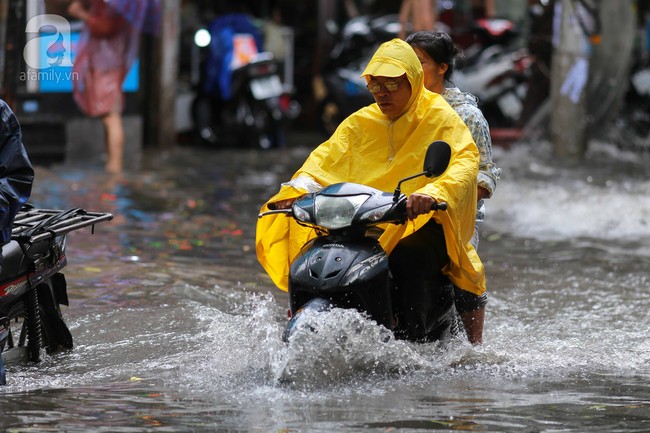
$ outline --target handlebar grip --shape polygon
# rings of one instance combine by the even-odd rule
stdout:
[[[289,209],[278,209],[276,210],[271,210],[263,212],[259,214],[258,215],[258,219],[268,215],[276,214],[280,214],[291,215],[293,210]]]
[[[437,210],[446,211],[447,209],[447,203],[445,202],[436,202],[431,206],[431,210]]]

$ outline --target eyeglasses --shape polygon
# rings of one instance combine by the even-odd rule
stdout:
[[[389,92],[396,92],[399,88],[400,84],[405,80],[403,79],[399,80],[385,81],[384,83],[380,83],[376,81],[370,81],[367,85],[368,90],[372,93],[381,93],[382,88]]]

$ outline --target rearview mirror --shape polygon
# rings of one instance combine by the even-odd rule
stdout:
[[[451,155],[451,149],[448,143],[442,140],[438,140],[430,144],[425,155],[424,168],[425,176],[430,177],[436,177],[441,175],[448,167]]]

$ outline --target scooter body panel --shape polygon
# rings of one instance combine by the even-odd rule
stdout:
[[[67,259],[64,252],[65,239],[61,236],[54,244],[50,244],[46,250],[39,252],[39,257],[35,259],[27,256],[17,241],[13,240],[2,246],[2,269],[0,273],[0,313],[6,313],[16,302],[22,302],[21,298],[33,287],[46,282],[67,265]],[[67,304],[67,297],[65,279],[62,284],[56,284],[58,297],[63,300],[62,304]]]

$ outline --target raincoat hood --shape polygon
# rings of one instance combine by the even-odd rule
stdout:
[[[452,152],[448,169],[438,178],[419,177],[402,184],[402,192],[407,195],[418,192],[448,203],[448,211],[423,215],[404,225],[387,225],[379,241],[386,252],[390,253],[399,240],[419,229],[432,218],[443,226],[450,265],[444,271],[457,286],[473,293],[482,294],[485,289],[483,267],[474,249],[469,242],[474,232],[479,156],[477,148],[465,123],[442,97],[425,89],[421,65],[412,48],[403,41],[393,40],[382,45],[370,61],[363,75],[367,77],[377,73],[399,73],[403,68],[411,84],[412,95],[403,114],[392,120],[385,116],[376,103],[358,110],[343,121],[331,137],[315,149],[288,183],[284,184],[278,193],[262,206],[261,212],[268,210],[271,203],[298,197],[321,187],[340,182],[352,182],[364,184],[391,193],[401,179],[422,171],[424,158],[429,144],[439,139],[449,143]],[[256,250],[259,261],[276,285],[283,290],[287,290],[289,266],[305,243],[316,236],[314,229],[298,225],[292,218],[276,214],[262,217],[258,220],[256,236]]]
[[[416,54],[409,44],[402,40],[396,38],[381,45],[372,57],[361,76],[365,78],[367,82],[373,77],[399,77],[405,74],[411,86],[411,96],[405,110],[406,112],[412,104],[417,101],[424,90],[424,76],[422,66]]]

